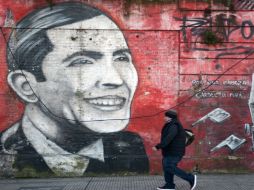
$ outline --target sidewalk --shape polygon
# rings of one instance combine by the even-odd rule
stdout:
[[[125,177],[97,177],[75,178],[60,178],[38,179],[0,179],[0,190],[155,190],[157,186],[161,186],[164,182],[162,176],[129,176]],[[198,184],[196,190],[254,190],[254,174],[235,175],[229,174],[231,175],[198,175]],[[176,177],[176,190],[189,190],[189,186],[188,183]]]

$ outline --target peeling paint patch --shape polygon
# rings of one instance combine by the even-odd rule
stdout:
[[[6,15],[4,23],[4,27],[14,27],[15,25],[15,21],[14,21],[12,12],[9,8],[8,10],[7,8]]]

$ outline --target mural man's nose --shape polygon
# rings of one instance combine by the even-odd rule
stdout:
[[[101,77],[101,81],[99,81],[99,87],[109,89],[117,88],[121,86],[124,82],[120,73],[115,66],[111,63],[107,64],[106,64],[104,68],[104,72],[102,72]]]

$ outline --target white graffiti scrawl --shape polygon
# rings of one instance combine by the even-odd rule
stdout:
[[[229,113],[223,109],[219,108],[217,108],[215,109],[192,124],[192,128],[193,127],[198,124],[202,122],[206,122],[204,121],[209,118],[212,121],[216,123],[221,123],[226,120],[226,119],[230,117],[230,113]]]
[[[241,139],[237,137],[234,135],[230,135],[229,137],[224,140],[216,146],[210,150],[212,151],[210,152],[213,152],[220,149],[225,146],[229,148],[230,150],[234,151],[240,148],[241,145],[247,141],[245,139]]]
[[[252,141],[252,151],[254,151],[254,126],[251,126],[251,125],[247,123],[247,124],[244,125],[245,134],[248,136],[250,136]]]
[[[247,127],[245,124],[245,129],[248,134],[251,135],[252,139],[252,149],[254,152],[254,81],[253,83],[254,79],[254,73],[252,76],[252,83],[250,95],[249,101],[248,105],[249,104],[250,113],[251,113],[252,122],[252,126],[251,127],[248,123]]]

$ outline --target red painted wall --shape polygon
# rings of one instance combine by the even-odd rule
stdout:
[[[134,59],[134,63],[138,73],[138,86],[134,97],[130,124],[127,130],[138,133],[142,137],[149,160],[151,174],[161,172],[161,159],[160,152],[153,152],[152,147],[160,140],[160,133],[163,123],[163,112],[172,107],[178,111],[181,121],[185,128],[191,128],[191,124],[215,109],[220,108],[228,112],[231,116],[224,121],[217,123],[207,119],[193,127],[196,138],[193,144],[187,148],[187,152],[181,166],[189,170],[199,170],[203,172],[254,172],[254,155],[251,135],[245,133],[245,124],[252,126],[251,114],[248,104],[250,96],[252,81],[252,73],[254,72],[253,55],[254,24],[253,11],[235,2],[234,12],[219,3],[211,6],[211,14],[206,17],[204,16],[209,4],[182,1],[178,4],[162,3],[125,4],[124,1],[98,0],[96,1],[82,1],[82,2],[96,7],[111,16],[120,27],[126,38]],[[0,131],[5,130],[21,117],[24,110],[24,106],[7,84],[6,79],[7,74],[6,57],[6,42],[1,33],[0,38],[0,86],[1,90],[0,99]],[[0,4],[0,24],[7,39],[11,30],[5,20],[7,11],[11,10],[15,23],[29,12],[47,4],[44,0],[2,0]],[[232,134],[247,141],[238,149],[232,152],[227,146],[211,153],[212,148]],[[208,45],[203,43],[202,32],[209,27],[220,37],[220,42],[214,45]],[[228,23],[228,18],[234,18],[236,22]],[[208,86],[213,80],[218,80],[214,85]],[[202,92],[195,94],[204,88]],[[53,1],[57,3],[62,1]]]

